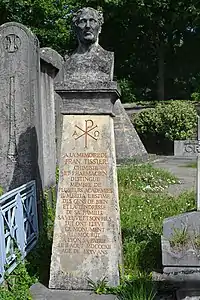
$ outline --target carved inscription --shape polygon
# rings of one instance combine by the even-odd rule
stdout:
[[[15,77],[13,76],[11,76],[9,80],[9,136],[8,153],[8,157],[11,161],[15,162],[17,153],[16,152],[17,147],[16,146],[16,128],[15,109]]]
[[[75,130],[72,136],[77,140],[82,137],[84,137],[84,147],[87,148],[88,148],[88,139],[89,137],[97,141],[97,140],[99,136],[99,131],[97,129],[98,126],[94,124],[93,120],[85,120],[85,124],[84,129],[80,127],[77,125],[75,125]]]
[[[184,144],[184,152],[189,153],[193,153],[195,156],[195,154],[199,154],[200,152],[200,142],[198,141],[191,142],[190,140],[190,143],[186,142]]]
[[[17,35],[13,34],[10,34],[6,36],[3,41],[4,47],[7,52],[11,53],[16,52],[19,48],[21,44],[21,40],[20,39]]]
[[[112,222],[111,217],[108,216],[106,212],[113,196],[113,191],[111,187],[106,185],[109,168],[108,165],[108,158],[107,153],[66,153],[64,160],[64,168],[60,176],[63,182],[69,182],[69,186],[60,188],[59,190],[62,206],[62,213],[57,216],[59,222],[62,222],[62,229],[64,227],[65,235],[55,237],[58,242],[57,247],[62,248],[62,253],[78,253],[100,255],[106,255],[111,248],[111,241],[106,233]]]

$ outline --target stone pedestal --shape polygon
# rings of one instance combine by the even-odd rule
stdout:
[[[88,278],[95,282],[106,277],[109,286],[117,286],[119,283],[119,267],[121,264],[121,246],[120,223],[115,151],[114,130],[112,114],[113,104],[118,97],[118,93],[116,89],[97,89],[68,91],[62,88],[57,92],[62,96],[63,104],[62,108],[63,122],[60,165],[60,171],[52,253],[49,288],[55,289],[82,290],[87,290],[91,288],[88,284]]]

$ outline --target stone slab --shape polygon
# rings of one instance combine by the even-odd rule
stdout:
[[[119,98],[115,103],[114,106],[114,126],[115,138],[116,154],[117,162],[120,162],[124,160],[145,155],[147,155],[147,152],[140,138],[137,133],[120,100]]]
[[[33,300],[83,300],[117,300],[117,297],[113,295],[99,295],[95,294],[91,291],[76,291],[58,290],[54,290],[46,288],[45,286],[39,283],[36,284],[35,284],[30,288],[30,292]]]
[[[29,181],[40,177],[38,167],[42,166],[42,137],[40,119],[39,82],[39,43],[37,39],[30,30],[21,24],[13,22],[1,25],[0,30],[0,114],[0,164],[1,168],[0,177],[0,184],[5,192],[15,188]],[[39,181],[36,185],[39,186]]]
[[[60,171],[54,232],[52,253],[49,288],[58,289],[66,289],[85,290],[89,289],[88,278],[95,282],[106,277],[109,286],[117,286],[119,283],[119,267],[122,263],[121,258],[121,244],[120,223],[116,169],[114,135],[113,120],[109,115],[105,116],[87,115],[88,116],[68,115],[63,115],[62,143],[61,148]]]
[[[117,95],[116,90],[106,90],[108,91],[102,90],[93,90],[87,91],[81,90],[83,91],[70,91],[62,92],[62,101],[61,112],[62,114],[66,114],[91,115],[89,114],[98,115],[104,115],[108,114],[113,115],[113,106]]]
[[[62,57],[58,52],[51,48],[48,47],[44,47],[40,49],[40,58],[44,61],[49,64],[54,68],[56,68],[58,70],[62,69],[62,68],[64,61]]]
[[[197,211],[181,214],[174,217],[166,218],[163,223],[162,249],[162,262],[163,266],[167,267],[193,267],[200,268],[200,248],[199,244],[200,236],[200,212]],[[173,241],[178,240],[178,236],[180,236],[185,231],[184,237],[185,236],[183,244],[179,243],[173,245]],[[184,239],[180,239],[181,241]]]
[[[182,156],[194,157],[198,156],[199,153],[200,155],[200,142],[196,140],[175,140],[174,143],[174,155],[177,156],[181,157]]]
[[[177,300],[199,300],[200,298],[200,289],[198,288],[194,289],[181,289],[176,292],[176,296]]]

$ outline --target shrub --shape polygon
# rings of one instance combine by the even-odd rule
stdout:
[[[199,92],[195,92],[191,94],[191,100],[194,101],[200,101],[200,93]]]
[[[136,115],[134,121],[133,119],[134,124],[144,143],[148,140],[155,144],[163,144],[164,147],[166,147],[166,142],[176,140],[183,140],[188,139],[194,137],[194,133],[196,132],[197,122],[197,113],[195,108],[191,101],[187,101],[181,100],[177,100],[167,104],[162,103],[155,106],[155,108],[146,109]]]
[[[136,98],[134,91],[134,87],[131,81],[130,81],[126,79],[123,79],[119,80],[119,85],[121,89],[121,99],[122,103],[130,103],[135,102]]]

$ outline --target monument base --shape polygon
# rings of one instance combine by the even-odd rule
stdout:
[[[32,285],[30,289],[30,292],[33,300],[81,300],[115,300],[118,298],[114,295],[99,295],[95,294],[91,291],[80,291],[70,290],[72,291],[64,290],[59,290],[49,289],[43,285],[39,283],[35,283],[37,284]]]

